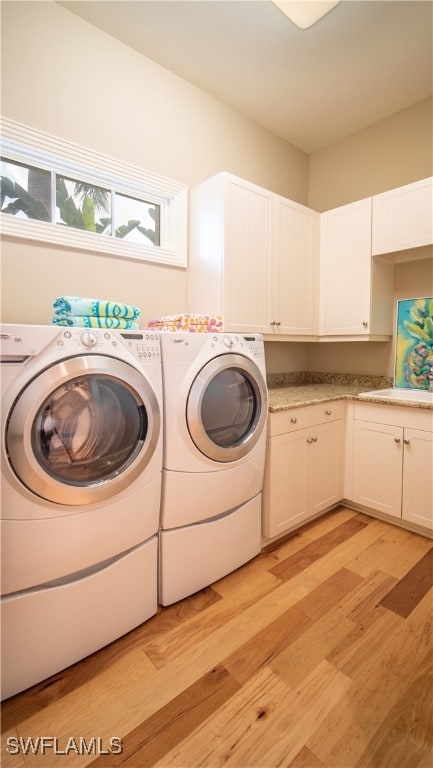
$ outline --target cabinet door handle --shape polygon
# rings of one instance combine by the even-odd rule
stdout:
[[[318,440],[317,436],[313,436],[312,438],[312,442],[316,443]]]
[[[311,437],[309,439],[308,437],[306,441],[309,445],[310,444],[313,442],[313,438]]]
[[[368,323],[365,319],[362,323],[363,327],[368,327]]]
[[[281,321],[276,321],[275,324],[277,326],[281,326]]]
[[[290,419],[291,423],[296,424],[297,422],[297,418],[295,417],[293,417]]]
[[[401,441],[401,439],[396,437],[394,439],[395,444],[396,443],[400,443]]]
[[[328,409],[328,410],[325,411],[325,413],[328,417],[329,416],[332,414],[332,411]]]
[[[271,326],[275,326],[276,324],[276,322],[275,321],[271,321],[270,324]]]
[[[403,438],[403,442],[405,445],[409,445],[410,444],[410,440],[405,438],[404,440]]]

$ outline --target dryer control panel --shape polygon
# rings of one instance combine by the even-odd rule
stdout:
[[[260,360],[264,359],[264,350],[263,337],[260,335],[231,334],[223,333],[213,335],[211,338],[210,346],[220,352],[225,352],[229,351],[241,353],[248,353],[253,359]]]

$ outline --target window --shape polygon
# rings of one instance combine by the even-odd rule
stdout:
[[[13,237],[39,240],[60,245],[148,261],[186,266],[187,189],[184,185],[112,159],[10,121],[2,120],[1,190],[2,233]]]

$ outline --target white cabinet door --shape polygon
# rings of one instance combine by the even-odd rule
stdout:
[[[343,421],[340,420],[317,426],[313,429],[312,442],[308,444],[309,448],[307,452],[308,474],[308,501],[307,506],[311,514],[316,514],[336,503],[343,497],[343,454],[344,436]]]
[[[363,402],[355,404],[355,417],[353,424],[351,467],[352,471],[352,481],[349,498],[362,505],[431,531],[433,527],[433,439],[431,411],[416,408],[388,406]]]
[[[274,249],[274,236],[275,196],[266,190],[230,176],[226,179],[224,193],[224,276],[223,282],[224,302],[224,328],[228,331],[245,331],[267,333],[273,331],[270,322],[272,321],[270,272]]]
[[[368,335],[370,331],[371,263],[371,197],[321,214],[321,265],[322,277],[321,281],[322,303],[321,332],[327,335]]]
[[[431,244],[433,240],[433,178],[428,178],[384,193],[373,197],[372,255],[394,252]]]
[[[353,500],[367,507],[395,517],[401,517],[402,473],[403,438],[403,428],[366,421],[354,420],[353,451]]]
[[[273,313],[274,333],[285,334],[301,334],[310,335],[318,332],[318,313],[319,263],[318,265],[320,215],[315,211],[276,195],[276,230],[275,255],[272,265]]]
[[[222,173],[209,179],[193,189],[190,196],[190,246],[188,270],[188,311],[193,312],[223,314],[224,330],[279,335],[311,335],[317,332],[319,223],[320,214],[230,174]]]
[[[404,429],[403,488],[402,518],[430,529],[433,529],[433,433],[421,430]]]
[[[344,435],[343,418],[334,421],[307,427],[269,437],[263,499],[263,534],[270,539],[301,524],[325,509],[339,502],[343,496],[343,467]],[[313,409],[306,413],[307,420],[313,415]]]
[[[263,532],[266,537],[271,538],[276,536],[302,522],[307,517],[307,446],[307,439],[312,431],[308,429],[274,436],[268,439],[267,462],[263,499]]]

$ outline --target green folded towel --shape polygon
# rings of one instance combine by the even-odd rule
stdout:
[[[54,315],[52,319],[52,324],[59,326],[92,328],[115,329],[120,329],[139,330],[139,323],[133,320],[116,317],[96,317],[72,315],[68,313],[59,314]]]
[[[53,304],[55,316],[68,314],[73,316],[88,317],[107,317],[122,318],[126,320],[138,320],[141,311],[135,306],[123,303],[106,300],[99,300],[90,298],[71,296],[66,296],[57,297]]]

